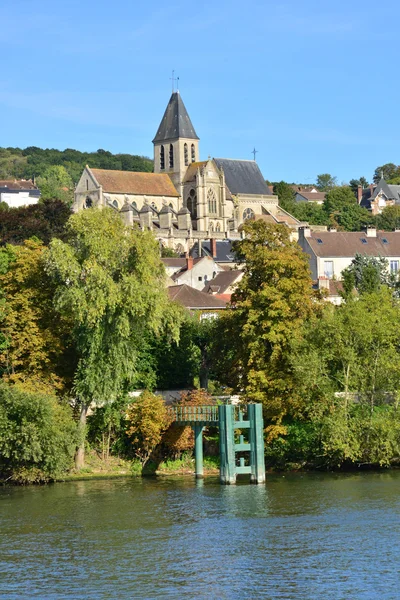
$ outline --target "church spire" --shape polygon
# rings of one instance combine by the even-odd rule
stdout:
[[[171,97],[168,104],[163,117],[152,143],[157,143],[164,142],[168,140],[176,140],[180,138],[199,140],[199,139],[195,131],[184,104],[178,91],[172,93]]]

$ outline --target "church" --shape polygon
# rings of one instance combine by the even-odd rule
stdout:
[[[142,228],[151,229],[162,245],[181,253],[189,252],[193,245],[209,239],[226,240],[241,239],[240,227],[246,219],[263,219],[270,222],[285,223],[295,232],[302,223],[278,206],[278,200],[266,183],[256,161],[216,158],[200,161],[199,139],[179,92],[175,90],[172,94],[153,141],[154,151],[154,173],[149,173],[96,169],[86,166],[76,188],[73,208],[75,212],[92,207],[110,207],[118,211],[128,226],[136,224]]]

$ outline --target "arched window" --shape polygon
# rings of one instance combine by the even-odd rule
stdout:
[[[210,222],[209,227],[210,232],[214,232],[214,223],[212,222]]]
[[[216,232],[220,232],[221,230],[221,226],[219,222],[216,224]]]
[[[195,151],[195,146],[193,143],[191,146],[191,161],[194,162],[195,162],[196,158]]]
[[[215,194],[213,190],[209,189],[207,194],[208,204],[208,209],[210,214],[217,214],[217,202]]]
[[[172,203],[169,203],[169,207],[172,209],[174,209],[174,207]]]
[[[160,170],[164,170],[165,168],[165,152],[164,147],[165,146],[161,145],[160,150]]]
[[[255,219],[255,215],[254,211],[250,208],[246,208],[243,213],[243,220],[253,220]]]
[[[197,217],[197,198],[196,193],[194,189],[190,189],[189,195],[187,199],[187,207],[189,211],[191,214],[192,219],[198,218]]]
[[[91,198],[89,197],[87,197],[85,201],[84,208],[91,208],[93,206],[93,202]]]
[[[133,208],[134,206],[135,210],[137,208],[137,204],[134,200],[131,204]]]
[[[184,145],[184,162],[185,166],[188,166],[189,159],[188,158],[188,146],[186,142]]]
[[[174,166],[174,155],[173,146],[174,145],[170,144],[169,151],[169,168],[173,168]]]
[[[117,210],[119,207],[117,200],[114,200],[112,203],[112,204]]]

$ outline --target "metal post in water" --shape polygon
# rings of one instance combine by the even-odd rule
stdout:
[[[202,438],[203,426],[200,424],[195,423],[194,427],[195,443],[195,475],[196,479],[203,479],[203,436]]]

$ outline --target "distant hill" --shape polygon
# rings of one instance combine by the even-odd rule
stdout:
[[[0,179],[14,178],[21,179],[29,179],[43,175],[48,167],[55,165],[64,166],[74,183],[78,181],[86,164],[95,168],[118,170],[153,172],[153,160],[142,156],[127,154],[114,154],[102,149],[88,153],[72,149],[66,149],[62,151],[54,149],[43,149],[32,146],[24,149],[16,148],[0,148]]]

